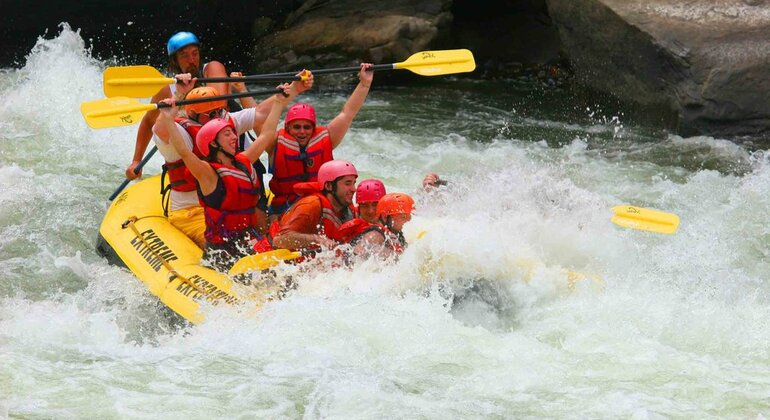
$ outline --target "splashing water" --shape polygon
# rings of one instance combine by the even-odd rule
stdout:
[[[393,418],[524,417],[767,417],[770,412],[769,250],[770,168],[765,152],[706,137],[680,138],[597,113],[598,107],[572,106],[577,99],[562,91],[531,92],[532,85],[451,80],[426,86],[375,89],[336,155],[355,162],[363,177],[381,177],[390,190],[415,193],[419,212],[407,228],[409,238],[427,230],[395,264],[365,261],[351,270],[333,269],[309,273],[287,265],[278,272],[295,277],[299,289],[255,314],[248,308],[210,307],[208,322],[196,328],[179,324],[130,273],[107,264],[94,252],[94,240],[110,192],[119,184],[133,152],[135,127],[90,131],[79,113],[80,102],[101,98],[101,74],[106,64],[93,59],[79,34],[64,24],[58,37],[38,40],[23,68],[0,71],[0,350],[0,417],[120,417]],[[677,235],[667,236],[617,228],[609,222],[609,208],[625,202],[677,213],[683,222]],[[323,122],[336,115],[349,90],[347,86],[340,91],[307,95]],[[451,184],[433,193],[416,191],[426,171],[436,171]],[[155,159],[144,172],[157,173],[161,164]]]

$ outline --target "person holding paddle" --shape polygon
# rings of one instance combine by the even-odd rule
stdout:
[[[311,105],[303,103],[294,104],[288,111],[283,129],[278,131],[276,142],[268,148],[269,164],[270,171],[273,175],[269,185],[273,196],[268,212],[273,220],[284,213],[300,196],[293,191],[296,183],[317,181],[320,166],[334,159],[332,150],[340,145],[352,122],[366,100],[373,78],[372,63],[361,63],[359,73],[359,82],[340,112],[327,126],[317,126],[315,110]]]
[[[165,125],[156,123],[153,128],[153,139],[165,160],[164,171],[168,173],[169,185],[162,185],[164,192],[168,189],[168,200],[164,206],[170,223],[179,229],[194,241],[202,249],[205,245],[205,226],[204,213],[197,196],[195,179],[186,171],[185,162],[170,143],[171,132]],[[261,131],[274,102],[271,97],[261,103],[255,108],[247,108],[238,112],[226,113],[224,100],[214,100],[207,102],[186,105],[185,110],[190,118],[175,117],[172,131],[177,132],[189,149],[200,157],[204,157],[196,146],[196,138],[204,124],[215,118],[223,118],[231,121],[236,133],[240,136],[252,129]],[[187,99],[205,98],[217,96],[218,92],[210,86],[193,88],[195,80],[188,73],[179,77],[183,82],[177,88],[177,97],[186,95]],[[294,81],[289,88],[293,95],[297,95],[312,87],[313,79],[311,74],[305,81]],[[267,217],[264,206],[259,205],[256,213],[258,230],[263,233],[267,228]],[[260,183],[260,204],[265,202],[261,173],[257,173]],[[245,150],[244,143],[240,140],[238,150]]]
[[[189,32],[180,32],[173,35],[167,43],[168,67],[171,74],[180,74],[189,73],[197,77],[226,77],[227,73],[223,64],[218,61],[210,61],[201,66],[200,49],[201,42],[195,35]],[[132,162],[126,169],[125,174],[127,179],[135,179],[141,177],[141,170],[134,172],[141,160],[152,136],[152,128],[158,116],[158,110],[148,112],[143,116],[137,132],[135,149]],[[176,90],[176,85],[163,86],[156,94],[152,96],[151,103],[155,103],[173,96]],[[215,88],[219,92],[229,93],[229,87],[227,83],[213,83],[208,85]]]
[[[238,152],[238,136],[233,120],[216,118],[206,123],[197,134],[195,144],[202,158],[195,154],[184,141],[180,132],[175,126],[176,106],[162,109],[158,122],[169,134],[170,143],[181,157],[190,173],[196,179],[198,196],[205,214],[205,233],[206,245],[202,262],[216,269],[226,272],[234,262],[247,253],[262,236],[257,230],[257,204],[261,190],[256,172],[252,165],[273,140],[281,112],[296,93],[288,83],[280,86],[284,93],[274,95],[270,112],[257,139],[244,151]],[[174,101],[163,100],[171,105]]]

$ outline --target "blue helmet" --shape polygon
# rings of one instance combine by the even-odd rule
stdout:
[[[168,55],[171,56],[184,47],[192,44],[200,46],[201,42],[195,35],[189,32],[178,32],[169,39],[167,46]]]

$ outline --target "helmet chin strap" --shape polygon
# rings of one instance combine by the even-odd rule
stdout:
[[[332,182],[332,190],[330,191],[334,200],[338,203],[340,207],[344,209],[347,206],[339,200],[336,193],[337,191],[337,180],[336,180]]]
[[[216,140],[211,144],[216,146],[215,150],[222,153],[229,158],[234,161],[235,160],[235,156],[224,150],[217,140]]]

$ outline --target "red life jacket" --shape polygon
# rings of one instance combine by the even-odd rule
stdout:
[[[219,208],[211,207],[198,197],[200,202],[204,209],[206,226],[205,235],[207,242],[214,244],[222,243],[227,239],[235,238],[254,231],[257,222],[255,212],[261,189],[259,179],[250,162],[242,153],[235,154],[235,159],[240,165],[230,166],[214,163],[209,163],[215,171],[224,185],[225,197]]]
[[[340,235],[343,243],[348,243],[356,239],[362,235],[371,231],[378,231],[382,232],[382,226],[368,222],[363,219],[357,217],[352,220],[346,222],[341,225],[339,229]]]
[[[168,172],[169,178],[169,184],[164,186],[166,177],[162,176],[162,181],[161,190],[163,195],[169,189],[186,192],[195,191],[196,187],[196,180],[189,171],[186,171],[186,167],[182,159],[170,162],[165,162],[162,167],[164,175]],[[193,153],[197,156],[203,158],[201,153],[196,144],[196,137],[202,126],[202,125],[192,120],[185,118],[175,118],[175,121],[183,127],[192,138],[193,148]]]
[[[374,224],[359,218],[356,218],[342,224],[339,229],[340,235],[343,243],[349,243],[353,242],[365,234],[372,231],[378,231],[385,237],[385,244],[398,254],[402,253],[406,244],[402,234],[397,233],[392,231],[386,227],[379,224]]]
[[[271,202],[271,207],[277,210],[275,214],[282,213],[281,209],[296,201],[299,197],[294,190],[294,185],[301,182],[313,182],[317,181],[318,170],[323,163],[334,159],[332,151],[333,147],[328,131],[325,127],[316,127],[312,136],[304,148],[300,146],[297,140],[283,129],[278,130],[277,141],[270,169],[273,176],[269,184],[270,189],[274,196]]]

